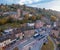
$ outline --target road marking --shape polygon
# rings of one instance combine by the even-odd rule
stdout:
[[[26,40],[20,43],[21,44],[22,44],[28,40]]]
[[[32,43],[36,42],[36,40],[24,46],[25,47],[31,44]]]

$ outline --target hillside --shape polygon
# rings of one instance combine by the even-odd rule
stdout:
[[[52,22],[55,22],[57,18],[60,20],[60,12],[57,11],[53,11],[53,10],[46,10],[44,7],[42,10],[41,8],[31,7],[25,5],[13,4],[12,5],[4,5],[2,4],[0,5],[0,30],[5,28],[6,29],[8,27],[11,26],[11,27],[20,27],[21,24],[28,23],[28,22],[35,22],[36,20],[41,20],[45,22],[52,23]],[[29,14],[31,14],[33,16],[29,17]],[[19,11],[17,12],[18,9],[21,10],[22,12]],[[4,13],[7,13],[7,15],[3,15]],[[17,17],[17,20],[15,19],[15,15]],[[23,13],[25,13],[25,15],[23,15]],[[18,13],[20,16],[18,17]],[[22,20],[20,20],[19,18],[21,18]],[[19,14],[19,13],[22,13],[22,14]],[[14,17],[12,18],[12,17]],[[19,19],[19,20],[18,20]]]
[[[44,7],[43,9],[34,7],[30,7],[23,5],[14,4],[10,5],[5,5],[1,4],[0,7],[0,12],[5,12],[12,11],[16,11],[18,8],[24,11],[27,11],[35,15],[39,14],[37,15],[41,14],[46,17],[48,16],[49,17],[52,15],[56,16],[60,18],[60,12],[51,10],[49,9],[50,10],[46,10]]]

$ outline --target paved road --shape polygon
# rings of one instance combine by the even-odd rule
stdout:
[[[17,46],[18,48],[22,50],[22,49],[24,46],[28,46],[31,42],[36,42],[37,41],[37,39],[40,39],[40,40],[42,39],[45,38],[46,35],[44,35],[42,37],[40,36],[37,38],[36,39],[32,37],[29,39],[22,42],[18,41],[18,43],[15,44],[10,47],[10,48],[8,48],[7,50],[13,50],[13,48],[15,48]],[[43,43],[42,44],[41,43],[39,43],[40,41],[38,43],[35,44],[36,47],[37,47],[36,49],[39,49],[40,50],[40,44],[42,45]],[[35,48],[34,49],[35,50]],[[37,44],[38,44],[38,45]],[[37,46],[36,45],[37,45]],[[39,48],[38,48],[39,47]]]
[[[34,39],[33,37],[29,38],[28,40],[24,40],[22,43],[21,41],[17,41],[17,43],[13,45],[9,48],[7,50],[13,50],[13,48],[14,48],[17,46],[22,50],[23,47],[31,43],[32,42],[36,41],[37,39],[39,39],[39,38],[42,39],[42,37],[40,36],[38,38]],[[48,28],[43,27],[43,29],[46,29],[46,31],[43,33],[43,36],[48,36],[50,32],[50,29]],[[40,50],[40,45],[37,42],[36,45],[38,44],[38,46],[36,46],[38,50],[39,49]],[[37,32],[40,33],[40,32]],[[43,44],[43,42],[42,43]],[[45,38],[45,37],[44,38]],[[39,47],[39,48],[38,47]]]

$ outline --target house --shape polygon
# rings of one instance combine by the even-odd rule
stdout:
[[[8,45],[13,42],[14,39],[16,39],[14,32],[13,34],[13,29],[6,29],[8,30],[4,30],[3,34],[5,35],[1,36],[0,37],[0,47],[1,49],[5,49],[7,45]]]
[[[11,39],[8,39],[6,40],[1,43],[0,42],[0,47],[3,47],[11,43]]]
[[[5,17],[6,15],[11,17],[15,19],[17,19],[21,17],[21,13],[22,14],[20,9],[17,9],[17,11],[13,11],[5,12],[3,14]]]
[[[32,17],[34,15],[30,14],[29,13],[29,17]]]
[[[59,27],[60,27],[60,21],[57,21],[56,25]]]
[[[13,29],[8,29],[4,30],[4,33],[8,33],[13,31]]]
[[[30,37],[33,35],[34,35],[34,30],[25,30],[24,32],[25,38]]]
[[[54,22],[54,26],[52,30],[52,35],[56,37],[56,41],[55,39],[57,45],[58,44],[60,43],[60,39],[59,41],[60,37],[60,34],[59,36],[60,32],[60,22],[58,21],[56,22]]]
[[[15,29],[17,30],[13,30],[14,36],[15,34],[16,39],[20,39],[20,40],[24,38],[25,35],[24,34],[20,29],[20,28]]]
[[[11,39],[7,39],[7,40],[0,43],[0,50],[5,50],[7,45],[11,43]]]
[[[38,28],[43,27],[44,24],[45,23],[39,20],[38,19],[35,23],[35,28]]]
[[[23,32],[18,32],[15,34],[16,38],[23,39],[24,37],[24,36]]]
[[[23,16],[27,14],[29,14],[29,12],[27,11],[23,11]]]
[[[30,27],[34,27],[35,23],[27,23],[27,26]]]
[[[51,23],[49,17],[44,17],[44,15],[41,19],[46,23]]]
[[[22,17],[20,18],[17,19],[19,20],[23,20],[25,18]]]
[[[53,27],[57,27],[57,23],[55,22],[54,21]]]
[[[51,24],[49,24],[45,25],[49,28],[51,27]]]
[[[17,36],[16,38],[17,34],[16,30],[18,29],[16,29],[12,30],[14,29],[7,29],[9,30],[4,30],[5,33],[8,33],[0,37],[0,46],[2,50],[3,48],[6,49],[6,47],[15,41],[16,41]],[[20,34],[19,38],[21,36]],[[15,30],[15,31],[14,32],[14,30]]]
[[[51,30],[51,34],[56,36],[57,38],[59,34],[59,31],[57,30]]]
[[[57,21],[53,23],[53,27],[60,27],[60,21]]]
[[[17,17],[20,18],[21,16],[21,10],[19,9],[17,9]]]
[[[56,44],[60,44],[60,34],[59,36],[60,32],[60,28],[56,29],[55,27],[52,31],[51,29],[51,34],[55,39]]]
[[[0,12],[0,17],[3,13],[4,12]]]
[[[11,35],[3,35],[5,36],[1,36],[0,39],[0,47],[4,47],[9,44],[11,43],[11,39],[8,37]]]

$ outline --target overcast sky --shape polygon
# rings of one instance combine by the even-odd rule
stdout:
[[[6,3],[9,4],[14,4],[12,3],[16,4],[14,3],[18,4],[22,4],[20,5],[26,4],[28,6],[37,7],[42,8],[51,9],[55,10],[60,11],[60,0],[0,0],[0,5],[1,3],[6,4]]]

